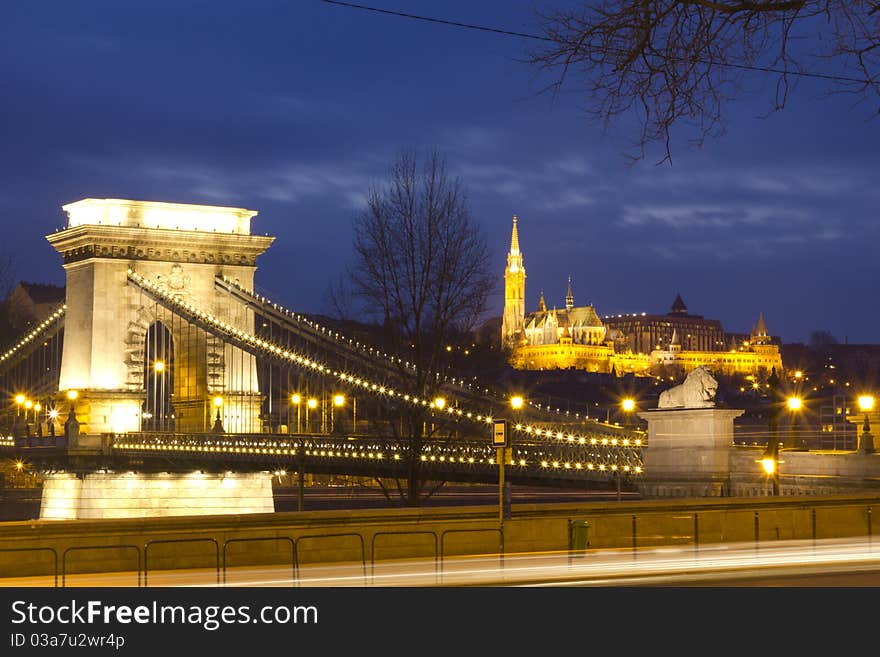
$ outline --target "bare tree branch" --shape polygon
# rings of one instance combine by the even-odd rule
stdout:
[[[640,126],[634,144],[636,160],[644,158],[648,144],[661,143],[666,151],[662,162],[671,160],[672,129],[680,127],[693,133],[695,144],[724,133],[724,103],[740,94],[744,77],[749,70],[771,71],[778,76],[772,112],[786,107],[794,80],[806,73],[802,63],[806,59],[832,61],[836,69],[826,77],[837,80],[838,90],[880,96],[880,78],[877,73],[880,62],[880,3],[876,0],[599,0],[584,2],[578,8],[539,13],[545,41],[529,54],[527,61],[539,69],[552,72],[556,80],[543,91],[558,92],[569,77],[576,75],[587,96],[587,115],[606,127],[634,114]]]

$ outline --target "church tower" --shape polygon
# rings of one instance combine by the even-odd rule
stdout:
[[[763,312],[760,312],[758,322],[751,332],[750,339],[751,344],[756,345],[763,345],[771,343],[771,338],[768,332],[763,316]]]
[[[525,281],[526,275],[523,265],[522,255],[520,251],[517,226],[517,216],[514,214],[511,238],[511,244],[507,259],[507,266],[504,274],[505,302],[502,320],[502,346],[509,346],[513,338],[523,328],[525,313]]]

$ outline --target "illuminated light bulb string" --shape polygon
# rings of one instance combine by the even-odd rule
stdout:
[[[332,338],[345,347],[350,348],[369,358],[383,358],[390,364],[399,364],[408,369],[415,369],[414,365],[399,357],[391,355],[376,348],[346,337],[338,332],[317,323],[302,315],[289,310],[254,291],[245,289],[238,283],[225,276],[217,276],[218,282],[222,281],[224,288],[248,298],[250,302],[261,305],[266,309],[270,308],[287,319],[310,329],[317,336],[323,338]],[[462,378],[443,377],[442,382],[491,398],[498,403],[506,403],[506,397],[502,394],[492,390],[487,386],[480,384],[476,385]],[[580,419],[580,412],[572,413],[558,408],[553,409],[549,404],[545,406],[528,400],[526,402],[531,408],[551,416]],[[603,422],[595,418],[589,418],[585,413],[584,420],[594,423],[599,427],[616,427],[610,423]],[[440,375],[435,373],[435,379],[441,381]]]
[[[415,406],[426,407],[436,414],[444,414],[456,420],[466,420],[489,426],[494,422],[491,413],[466,410],[450,403],[444,404],[445,413],[430,400],[397,390],[391,386],[328,367],[316,360],[297,352],[262,339],[255,335],[237,328],[207,312],[168,293],[159,286],[129,269],[127,274],[130,280],[171,310],[190,317],[207,326],[210,332],[219,333],[245,346],[245,351],[258,350],[272,357],[357,387],[374,395],[400,399]],[[515,424],[511,428],[530,437],[542,438],[607,448],[616,447],[639,448],[646,442],[640,437],[635,438],[601,437],[581,435],[555,429],[538,427],[530,424]]]
[[[305,456],[326,459],[334,458],[400,461],[406,446],[388,445],[383,441],[364,440],[354,445],[344,440],[340,443],[331,439],[299,439],[303,442],[279,437],[272,439],[237,436],[212,437],[200,436],[142,436],[137,439],[120,435],[113,448],[151,453],[160,452],[175,452],[266,457],[294,457],[302,446]],[[542,469],[555,469],[568,471],[570,477],[595,473],[613,473],[619,471],[638,475],[643,471],[640,465],[621,464],[605,462],[582,462],[576,458],[568,459],[529,446],[515,447],[507,464],[520,467],[538,466]],[[482,467],[495,465],[494,449],[482,442],[458,441],[452,445],[426,445],[420,461],[453,465],[465,464]]]
[[[65,304],[52,313],[49,317],[28,333],[22,338],[12,347],[0,356],[0,363],[7,361],[20,351],[23,348],[27,346],[39,338],[59,320],[64,316],[67,306]]]
[[[265,311],[276,317],[281,317],[285,322],[306,330],[319,339],[331,339],[337,344],[358,355],[372,360],[380,366],[398,365],[414,371],[416,366],[400,357],[391,355],[378,348],[347,337],[331,328],[322,325],[305,316],[289,310],[265,297],[245,288],[224,276],[217,276],[218,285],[222,281],[221,287],[234,294],[247,303],[259,306]],[[439,382],[482,394],[494,395],[499,400],[504,399],[501,395],[483,386],[475,386],[463,378],[445,376],[435,373],[434,378]],[[385,363],[376,359],[383,359]]]

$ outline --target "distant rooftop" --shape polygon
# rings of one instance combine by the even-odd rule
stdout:
[[[28,295],[33,302],[37,304],[46,303],[64,303],[66,291],[64,286],[59,286],[51,284],[38,283],[34,283],[22,281],[19,285]]]

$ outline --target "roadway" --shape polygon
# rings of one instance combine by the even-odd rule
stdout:
[[[294,578],[291,564],[280,566],[231,568],[224,573],[216,568],[148,573],[147,584],[151,587],[421,587],[509,586],[530,587],[873,587],[880,585],[880,545],[873,545],[866,537],[845,540],[791,541],[695,546],[612,550],[588,550],[576,553],[561,552],[448,557],[441,562],[433,558],[414,560],[302,565],[298,577]],[[87,575],[69,575],[58,583],[70,587],[133,587],[139,585],[137,572]],[[51,577],[1,579],[0,586],[27,587],[48,587],[54,584]]]

